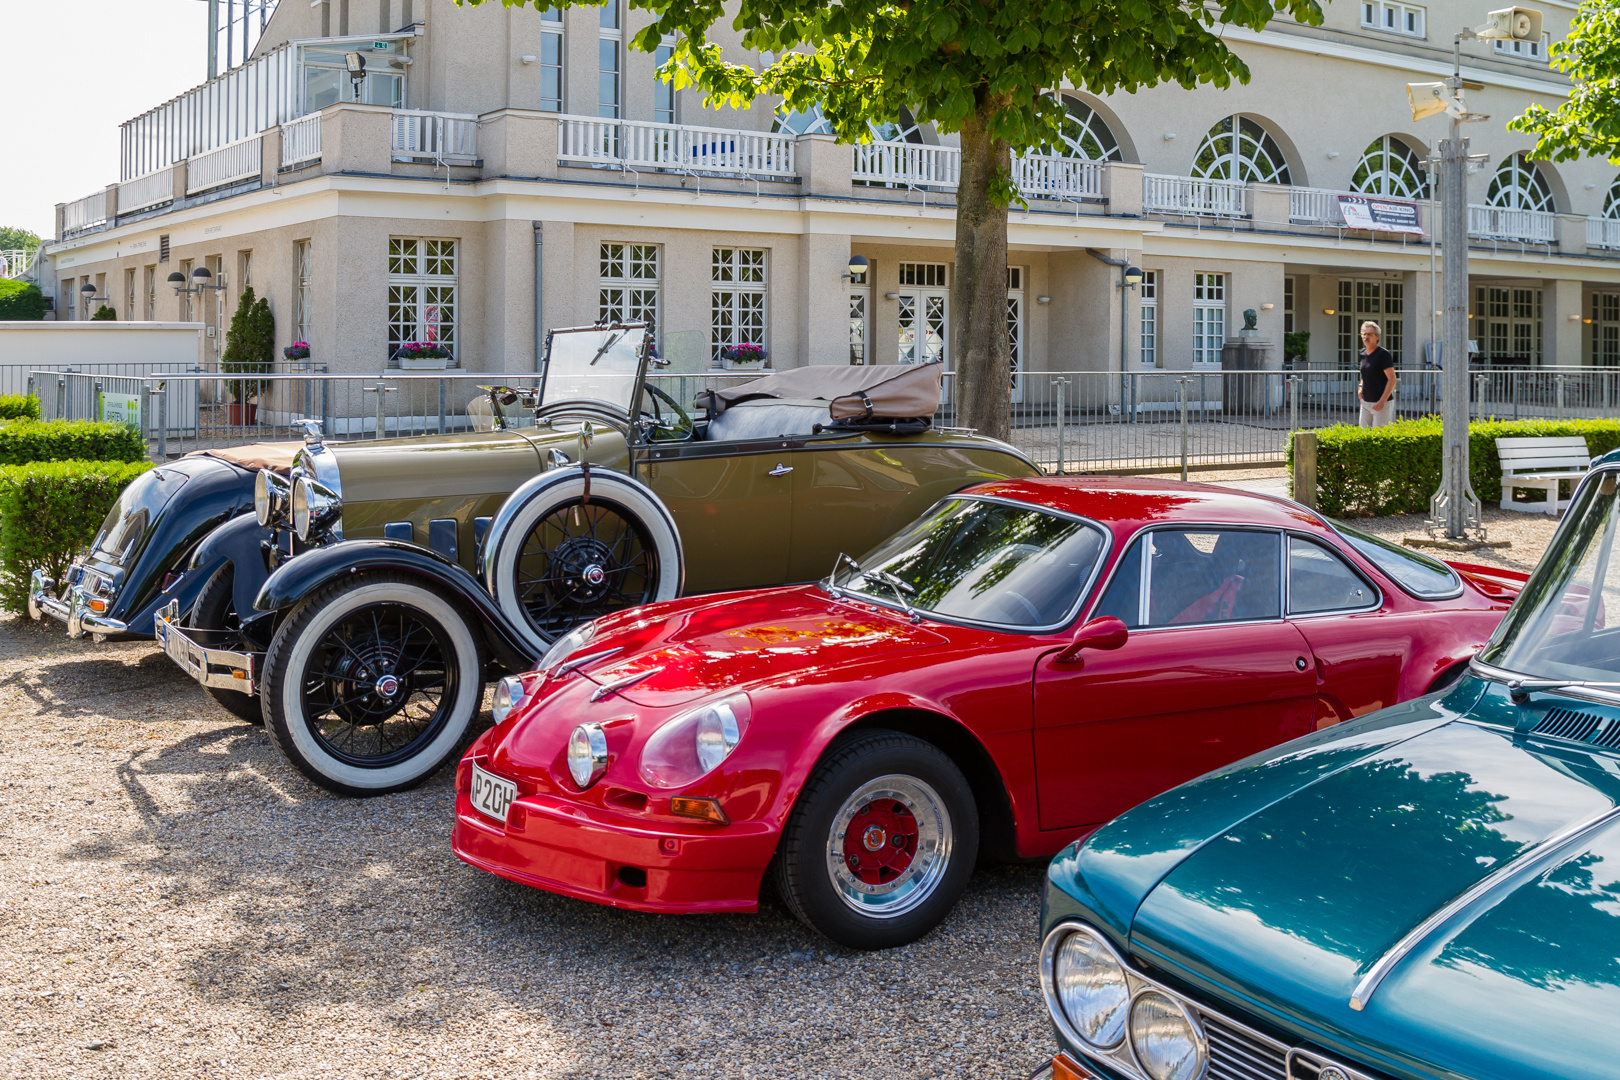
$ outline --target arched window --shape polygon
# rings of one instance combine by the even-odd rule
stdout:
[[[1521,153],[1508,156],[1498,167],[1488,190],[1488,205],[1499,208],[1552,212],[1555,208],[1552,193],[1548,182],[1534,163]]]
[[[1375,140],[1365,149],[1352,180],[1352,190],[1359,193],[1400,198],[1422,199],[1428,197],[1428,183],[1421,164],[1422,158],[1417,152],[1403,141],[1393,136],[1386,136]]]
[[[1085,102],[1063,95],[1062,100],[1068,114],[1063,125],[1062,138],[1067,155],[1090,161],[1114,161],[1123,159],[1115,136],[1101,116]]]
[[[869,123],[873,138],[878,141],[920,144],[925,142],[920,128],[909,110],[901,108],[898,123]]]
[[[809,111],[803,111],[779,109],[773,123],[772,131],[789,133],[794,135],[819,134],[835,134],[830,124],[819,106],[813,106]]]
[[[1223,119],[1211,128],[1200,146],[1193,165],[1192,175],[1198,178],[1281,184],[1291,184],[1288,166],[1278,145],[1259,123],[1246,117],[1234,116]]]
[[[1620,176],[1617,176],[1607,192],[1604,203],[1602,217],[1611,220],[1620,220]]]

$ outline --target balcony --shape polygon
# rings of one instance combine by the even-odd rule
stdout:
[[[631,170],[666,170],[686,174],[727,176],[742,179],[761,178],[790,179],[795,177],[795,140],[793,135],[744,130],[564,116],[558,119],[558,161]]]
[[[477,117],[470,115],[394,109],[391,120],[391,147],[396,159],[415,160],[421,158],[429,158],[440,164],[451,163],[470,164],[477,159]]]
[[[1468,233],[1471,238],[1527,244],[1551,245],[1558,240],[1558,213],[1508,209],[1471,204],[1468,208]]]
[[[1247,185],[1241,182],[1203,179],[1159,174],[1143,174],[1143,204],[1146,211],[1171,215],[1228,218],[1241,218],[1250,215]]]
[[[1620,220],[1608,218],[1588,217],[1586,221],[1586,229],[1587,245],[1589,249],[1620,250]]]

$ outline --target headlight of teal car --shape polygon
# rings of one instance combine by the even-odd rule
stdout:
[[[1202,1035],[1197,1025],[1181,1003],[1158,990],[1148,990],[1138,994],[1131,1007],[1129,1024],[1131,1045],[1138,1061],[1152,1080],[1191,1080],[1202,1073],[1207,1056]]]
[[[1071,931],[1056,944],[1051,979],[1059,1008],[1085,1042],[1100,1049],[1116,1047],[1124,1037],[1130,993],[1124,967],[1109,946],[1089,930],[1071,926]]]
[[[674,788],[689,784],[717,768],[741,741],[752,715],[748,695],[739,693],[692,709],[664,724],[646,743],[641,753],[640,774],[645,783],[660,788]]]

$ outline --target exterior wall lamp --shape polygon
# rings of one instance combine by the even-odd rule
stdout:
[[[92,303],[106,304],[110,298],[96,295],[98,290],[94,284],[86,282],[79,291],[83,301],[83,310],[88,318]]]
[[[1336,314],[1336,309],[1332,308],[1323,308],[1323,314],[1327,316],[1332,316]]]
[[[1140,268],[1133,266],[1127,266],[1124,271],[1123,276],[1124,285],[1128,288],[1133,289],[1143,281],[1144,277],[1144,273]]]
[[[193,269],[191,275],[192,287],[186,287],[186,277],[179,271],[171,273],[167,279],[168,284],[173,287],[176,296],[183,294],[200,294],[206,290],[224,291],[228,286],[221,284],[210,284],[213,275],[207,267],[200,266]]]
[[[353,100],[357,102],[360,100],[360,85],[366,77],[366,61],[364,56],[357,52],[350,52],[345,54],[345,61],[348,74],[351,80],[353,92]]]
[[[846,271],[841,274],[841,280],[852,280],[858,277],[863,277],[869,270],[869,261],[862,255],[852,255],[849,260]]]

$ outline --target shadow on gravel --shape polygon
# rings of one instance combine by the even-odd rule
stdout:
[[[30,669],[16,671],[0,679],[0,686],[13,688],[34,702],[34,714],[41,717],[70,717],[86,715],[110,715],[133,722],[150,721],[129,705],[149,705],[152,694],[184,694],[195,689],[195,684],[161,652],[151,651],[135,657],[94,654],[67,659],[44,656]],[[196,691],[188,705],[201,702],[201,690]]]

